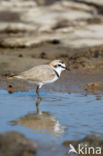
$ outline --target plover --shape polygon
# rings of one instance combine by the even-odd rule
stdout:
[[[36,92],[36,93],[40,99],[41,97],[39,93],[39,90],[43,85],[55,82],[58,78],[59,79],[60,76],[62,71],[65,70],[69,70],[70,72],[70,68],[67,68],[65,64],[62,60],[55,60],[50,63],[51,64],[46,65],[42,65],[36,66],[28,70],[17,75],[10,76],[9,78],[15,78],[20,79],[27,80],[31,82],[32,82],[37,85]]]

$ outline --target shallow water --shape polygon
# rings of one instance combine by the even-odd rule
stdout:
[[[87,96],[79,94],[75,94],[73,93],[71,94],[55,92],[51,92],[41,91],[41,94],[43,98],[39,105],[39,109],[37,114],[37,112],[35,103],[36,101],[36,96],[35,96],[33,91],[23,92],[19,92],[11,94],[10,94],[5,90],[0,90],[0,133],[13,130],[21,132],[26,136],[36,142],[40,148],[38,155],[42,152],[42,155],[45,155],[45,150],[47,155],[51,154],[56,153],[56,155],[62,155],[66,152],[65,151],[64,147],[61,146],[64,140],[77,140],[82,138],[90,134],[95,134],[93,133],[100,134],[102,138],[103,136],[103,132],[102,130],[103,124],[102,120],[103,116],[103,99],[102,95],[98,97],[97,95],[87,95]]]

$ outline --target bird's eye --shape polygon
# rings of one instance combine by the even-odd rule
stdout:
[[[55,68],[60,67],[61,67],[61,64],[56,65],[54,66]]]

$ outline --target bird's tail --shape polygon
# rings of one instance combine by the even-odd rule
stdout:
[[[17,75],[12,75],[8,76],[9,81],[10,80],[18,78],[17,77]]]

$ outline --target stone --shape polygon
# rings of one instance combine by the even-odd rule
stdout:
[[[37,145],[32,141],[28,139],[22,134],[18,132],[12,131],[8,132],[5,133],[1,134],[0,135],[0,155],[5,156],[16,156],[20,155],[25,156],[35,156],[36,154],[37,149]]]

